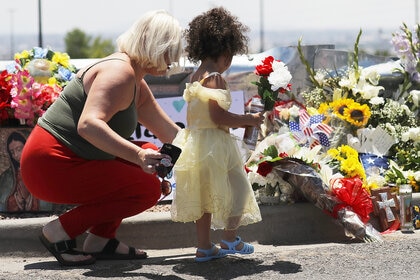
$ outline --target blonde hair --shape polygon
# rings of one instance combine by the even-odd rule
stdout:
[[[178,62],[182,53],[182,30],[178,21],[172,16],[164,10],[149,11],[139,19],[125,32],[117,38],[117,43],[119,51],[126,53],[132,59],[141,66],[146,68],[157,67],[158,71],[167,69],[167,61],[165,61],[165,57],[171,62]]]

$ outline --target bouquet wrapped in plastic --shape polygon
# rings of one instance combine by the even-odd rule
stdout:
[[[355,238],[368,242],[375,242],[382,241],[381,234],[372,227],[368,222],[369,218],[369,214],[373,209],[369,195],[357,179],[347,178],[342,178],[333,184],[332,191],[325,184],[314,169],[301,160],[292,158],[286,158],[273,162],[273,172],[293,186],[297,192],[310,202],[334,218],[338,223],[344,227],[346,235]]]

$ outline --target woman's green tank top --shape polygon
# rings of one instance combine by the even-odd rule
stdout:
[[[79,156],[86,159],[114,159],[115,156],[100,150],[80,136],[77,132],[77,126],[80,116],[85,104],[87,96],[84,90],[83,83],[83,75],[91,68],[89,67],[80,78],[78,77],[73,78],[65,87],[57,100],[52,104],[38,121],[39,125],[48,131]],[[112,117],[108,124],[114,131],[124,138],[128,139],[133,133],[137,125],[137,113],[133,97],[133,101],[128,108],[117,113]]]

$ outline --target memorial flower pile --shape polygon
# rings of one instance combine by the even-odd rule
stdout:
[[[274,105],[274,121],[277,125],[256,146],[245,166],[250,181],[256,191],[257,199],[263,189],[268,194],[279,196],[281,202],[294,202],[298,193],[336,219],[350,235],[366,240],[381,241],[378,232],[368,223],[374,207],[371,197],[373,190],[390,185],[410,184],[414,192],[420,192],[420,123],[419,119],[420,81],[419,42],[420,26],[412,33],[405,24],[401,29],[402,33],[394,33],[392,41],[400,59],[400,68],[391,69],[403,75],[403,82],[392,89],[399,88],[390,94],[391,89],[385,88],[382,78],[375,67],[360,67],[359,62],[358,45],[362,31],[360,31],[346,67],[333,67],[333,69],[314,69],[303,55],[300,39],[298,45],[298,51],[302,62],[305,66],[312,85],[297,95],[304,101],[278,102]],[[277,186],[274,192],[269,192],[273,187]]]
[[[393,100],[388,102],[381,112],[385,116],[382,121],[387,117],[390,121],[387,125],[397,138],[398,140],[392,151],[395,155],[391,167],[386,174],[387,181],[394,182],[398,184],[411,184],[415,192],[420,192],[420,85],[420,47],[418,43],[420,39],[420,25],[416,24],[412,30],[404,23],[400,26],[399,30],[392,34],[391,42],[399,59],[400,67],[394,71],[402,74],[404,78],[398,89],[392,97]]]
[[[414,191],[418,191],[419,187],[420,151],[418,107],[418,94],[413,90],[409,93],[401,93],[409,88],[413,88],[418,72],[411,67],[418,64],[418,51],[415,47],[414,38],[404,25],[405,36],[393,34],[393,43],[400,52],[402,68],[395,70],[404,73],[404,81],[392,96],[384,95],[384,87],[379,85],[381,77],[373,67],[361,68],[358,63],[358,46],[361,30],[358,35],[349,65],[346,69],[332,71],[327,69],[312,69],[301,52],[300,43],[298,47],[301,59],[306,66],[313,87],[302,94],[306,106],[325,116],[324,122],[334,128],[330,139],[332,146],[349,145],[357,151],[366,171],[366,178],[369,190],[391,183],[401,184],[405,176],[405,183],[411,183]],[[377,163],[378,169],[370,169]],[[390,168],[388,161],[395,162]],[[400,178],[397,182],[393,181],[396,177]],[[366,155],[370,157],[365,161],[364,159]]]
[[[26,50],[15,54],[15,62],[7,66],[7,69],[2,71],[0,77],[0,125],[9,124],[11,120],[20,120],[21,124],[25,124],[31,126],[35,125],[37,120],[58,97],[65,85],[74,77],[76,70],[74,66],[70,63],[70,58],[66,53],[56,52],[49,49],[36,47],[30,50]]]

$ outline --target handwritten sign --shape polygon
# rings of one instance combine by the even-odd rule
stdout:
[[[181,96],[179,97],[157,98],[157,102],[174,122],[182,128],[186,128],[186,119],[187,105],[184,99]],[[163,145],[161,142],[150,130],[139,124],[132,136],[133,140],[145,141],[150,142],[154,144],[159,147]],[[232,100],[232,104],[229,111],[233,113],[240,114],[244,114],[244,95],[243,91],[231,91]],[[232,134],[233,134],[241,139],[243,138],[243,131],[242,127],[237,129],[232,129]]]

